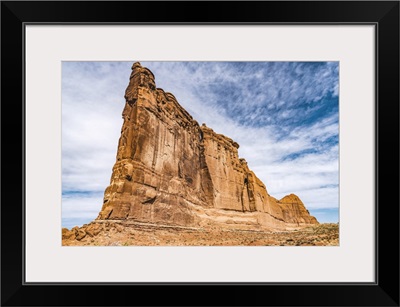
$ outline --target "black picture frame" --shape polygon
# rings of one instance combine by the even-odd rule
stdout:
[[[143,2],[123,1],[119,2],[95,1],[84,2],[44,1],[2,1],[1,7],[1,196],[1,306],[126,306],[131,305],[156,306],[182,305],[195,306],[227,305],[239,306],[399,306],[399,1],[350,1],[346,2],[322,1],[309,1],[205,2]],[[206,23],[231,25],[238,24],[368,24],[375,25],[376,33],[376,177],[376,283],[323,283],[317,284],[287,283],[161,283],[111,284],[107,283],[91,284],[25,284],[23,275],[24,269],[24,218],[23,213],[25,184],[24,121],[24,26],[29,23],[58,24],[79,24],[126,23],[202,24]]]

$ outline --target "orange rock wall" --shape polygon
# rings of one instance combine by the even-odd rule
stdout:
[[[283,220],[283,214],[279,205],[270,199],[265,186],[262,182],[249,168],[245,159],[239,159],[238,154],[239,145],[231,139],[216,133],[211,129],[203,125],[201,128],[204,135],[204,140],[205,156],[209,171],[211,176],[214,189],[215,205],[216,208],[240,211],[261,212],[266,212],[279,220]]]
[[[314,223],[301,202],[292,200],[282,203],[269,196],[265,186],[248,167],[246,161],[238,157],[238,144],[227,137],[216,133],[204,125],[200,127],[190,114],[180,106],[173,95],[156,88],[154,76],[151,71],[135,62],[125,95],[126,103],[122,115],[123,121],[117,154],[117,160],[113,168],[110,184],[105,190],[103,207],[97,219],[131,219],[145,222],[193,226],[207,224],[215,224],[235,223],[242,220],[244,224],[277,227],[284,227],[285,223]]]

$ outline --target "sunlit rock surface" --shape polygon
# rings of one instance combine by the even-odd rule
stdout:
[[[184,108],[179,104],[174,96],[156,87],[153,73],[138,63],[134,63],[125,96],[126,102],[122,115],[124,120],[118,145],[117,155],[110,182],[104,193],[104,203],[96,220],[120,220],[192,227],[209,226],[236,228],[287,228],[318,223],[316,219],[309,214],[301,200],[293,193],[278,201],[269,195],[265,186],[248,167],[246,161],[238,156],[239,145],[230,138],[215,132],[204,124],[200,126]]]

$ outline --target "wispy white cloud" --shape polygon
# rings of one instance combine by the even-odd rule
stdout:
[[[122,75],[115,74],[115,70],[110,71],[113,66],[108,63],[103,63],[96,65],[84,62],[63,62],[62,93],[62,175],[63,191],[97,191],[104,190],[109,183],[112,167],[115,161],[118,140],[122,123],[121,113],[124,103],[124,94],[126,79]],[[128,63],[124,65],[120,64],[116,71],[123,70],[123,65],[129,71],[130,67]]]
[[[62,197],[62,217],[63,221],[69,221],[78,220],[83,223],[87,223],[91,221],[96,218],[98,214],[101,209],[102,203],[102,193],[76,194],[68,194],[68,193]],[[77,226],[73,224],[67,226]],[[66,225],[63,226],[66,227]]]

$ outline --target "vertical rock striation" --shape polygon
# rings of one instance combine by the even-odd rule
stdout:
[[[103,206],[97,220],[133,220],[143,222],[189,226],[217,225],[223,227],[263,227],[284,228],[288,226],[318,223],[316,219],[310,215],[299,198],[292,194],[285,197],[279,201],[269,195],[265,186],[248,167],[246,161],[238,157],[238,144],[228,137],[216,133],[210,128],[204,125],[200,126],[184,108],[180,105],[172,94],[156,88],[154,74],[139,63],[133,63],[129,84],[125,94],[126,103],[122,113],[123,121],[118,147],[116,163],[113,168],[110,184],[105,190]]]

